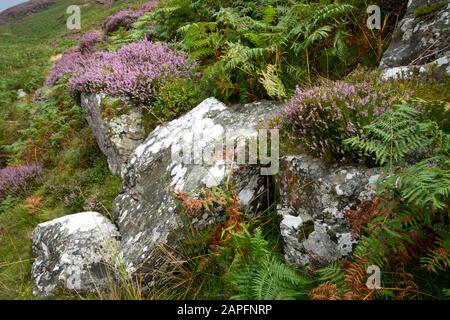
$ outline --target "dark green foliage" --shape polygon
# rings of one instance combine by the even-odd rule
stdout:
[[[345,33],[338,30],[345,25],[345,17],[353,7],[343,4],[291,4],[287,6],[267,6],[262,8],[259,14],[252,15],[246,8],[222,8],[213,15],[213,21],[189,23],[178,30],[183,36],[180,48],[190,53],[193,58],[199,59],[206,63],[203,80],[210,88],[214,88],[213,93],[227,99],[237,95],[242,101],[267,96],[279,99],[287,97],[293,90],[296,84],[311,81],[311,69],[315,62],[313,58],[316,49],[325,46],[333,31],[335,37],[330,52],[345,60]]]
[[[434,3],[427,3],[421,6],[415,10],[414,14],[414,18],[422,19],[437,11],[441,10],[445,7],[447,6],[448,2],[447,0],[442,0],[442,1]]]
[[[393,172],[393,163],[399,161],[416,149],[430,145],[432,141],[429,137],[429,133],[436,129],[435,123],[429,122],[419,122],[418,119],[420,113],[416,110],[406,105],[395,105],[393,109],[386,112],[381,115],[372,123],[364,127],[365,135],[364,137],[355,136],[344,141],[344,143],[349,145],[356,150],[361,150],[369,154],[374,154],[378,163],[382,165],[388,163],[390,172]]]
[[[236,254],[227,272],[224,277],[229,280],[235,294],[230,298],[242,300],[280,300],[305,298],[311,281],[305,274],[300,274],[273,255],[269,249],[269,244],[264,238],[261,229],[257,228],[252,236],[247,230],[235,235],[230,239],[233,244],[232,248],[236,250]]]
[[[205,98],[201,93],[197,84],[191,79],[179,79],[171,82],[167,82],[158,88],[155,100],[151,107],[152,111],[157,116],[159,120],[168,121],[176,118],[184,113],[189,111],[199,104]]]
[[[354,147],[375,154],[377,161],[382,164],[388,162],[388,176],[383,179],[379,193],[382,200],[377,211],[371,212],[372,218],[355,251],[357,257],[368,257],[370,261],[383,268],[384,272],[393,272],[399,268],[417,269],[421,268],[438,273],[447,272],[449,265],[449,220],[448,210],[450,202],[450,136],[439,129],[437,123],[429,120],[421,120],[421,113],[406,105],[399,105],[382,115],[366,128],[365,138],[355,137],[347,141]],[[423,159],[412,165],[407,165],[405,156],[414,153]],[[393,274],[389,279],[396,285],[400,285],[400,279]],[[439,286],[431,289],[440,291]]]
[[[429,119],[437,123],[440,129],[447,133],[450,133],[450,107],[448,104],[448,102],[436,100],[429,101],[419,100],[419,108],[421,112],[424,119]]]

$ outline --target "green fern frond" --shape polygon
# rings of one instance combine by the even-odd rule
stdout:
[[[272,97],[281,100],[287,96],[285,88],[279,76],[278,77],[278,72],[276,66],[269,64],[266,70],[261,72],[261,77],[259,80],[262,84],[266,90],[267,94]]]

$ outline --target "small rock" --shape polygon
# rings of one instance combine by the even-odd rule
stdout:
[[[17,92],[17,99],[19,100],[23,99],[27,97],[27,93],[22,89],[19,89]]]
[[[119,234],[115,225],[99,213],[93,212],[82,212],[52,220],[38,225],[32,233],[32,247],[35,258],[32,268],[32,276],[35,286],[33,292],[36,296],[45,297],[51,297],[56,289],[68,290],[77,293],[106,290],[111,283],[112,275],[112,257],[117,254]]]

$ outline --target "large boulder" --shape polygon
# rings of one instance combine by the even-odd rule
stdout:
[[[113,213],[122,237],[121,246],[125,267],[131,273],[147,274],[152,280],[172,267],[169,260],[176,261],[181,257],[176,253],[183,238],[183,229],[187,225],[194,229],[203,227],[216,221],[219,217],[206,213],[195,216],[189,216],[181,213],[174,195],[176,191],[194,194],[201,188],[218,186],[230,181],[235,186],[243,209],[255,212],[261,209],[268,197],[267,176],[262,175],[259,166],[237,166],[234,157],[227,158],[233,151],[238,152],[239,147],[246,147],[242,143],[256,138],[258,125],[262,123],[267,114],[277,109],[276,102],[262,102],[232,107],[228,107],[213,98],[209,98],[185,115],[155,129],[144,142],[135,151],[122,172],[123,184],[121,194],[114,200]],[[211,153],[211,157],[201,158],[201,150],[205,152],[210,147],[219,145],[225,136],[224,145],[233,140],[224,158],[224,148],[218,148],[219,152]],[[190,146],[197,147],[189,150]]]
[[[99,213],[91,212],[83,212],[52,220],[38,225],[32,233],[32,247],[35,258],[32,268],[32,276],[35,286],[33,293],[38,296],[49,297],[58,289],[71,291],[75,293],[81,293],[107,289],[113,279],[111,271],[115,268],[110,268],[113,262],[112,258],[117,255],[119,235],[116,226]]]
[[[450,2],[439,0],[410,0],[408,3],[407,11],[404,17],[398,24],[396,32],[394,33],[392,42],[381,60],[380,67],[383,71],[383,76],[385,79],[405,77],[406,78],[416,75],[427,75],[431,74],[435,77],[447,76],[450,75]]]
[[[359,203],[371,200],[375,193],[375,183],[379,176],[380,170],[376,168],[369,169],[362,167],[342,167],[336,166],[328,167],[319,159],[306,155],[297,155],[280,158],[280,196],[277,210],[281,218],[281,230],[285,245],[284,244],[285,260],[293,266],[304,266],[310,264],[325,265],[343,256],[349,255],[356,240],[352,235],[344,215],[344,210],[353,207]]]
[[[106,155],[110,171],[114,174],[119,175],[122,168],[132,153],[145,139],[145,132],[142,120],[142,113],[140,108],[133,107],[128,105],[120,99],[114,99],[101,94],[81,94],[81,106],[85,113],[85,117],[93,132],[100,150]]]

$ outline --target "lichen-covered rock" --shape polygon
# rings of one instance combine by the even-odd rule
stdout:
[[[113,99],[102,94],[81,94],[81,105],[85,113],[85,117],[93,132],[100,150],[107,156],[108,163],[110,171],[114,174],[120,174],[121,169],[132,153],[145,139],[145,132],[142,121],[142,113],[140,108],[135,108],[127,106],[119,99]]]
[[[119,236],[116,226],[99,213],[91,212],[83,212],[58,218],[38,225],[32,233],[32,247],[35,258],[32,268],[32,276],[35,286],[33,293],[38,296],[49,297],[58,289],[71,291],[79,293],[106,289],[111,282],[112,277],[110,272],[111,258],[117,254]]]
[[[399,22],[391,43],[384,55],[380,64],[380,68],[384,71],[382,75],[384,79],[398,78],[408,78],[414,75],[427,75],[432,74],[434,78],[442,76],[450,75],[450,2],[443,0],[409,0],[408,5],[407,12],[401,21]]]
[[[307,155],[285,156],[280,161],[280,197],[277,210],[281,218],[281,231],[285,244],[284,248],[286,261],[295,266],[303,266],[314,262],[323,265],[351,253],[353,244],[357,241],[352,236],[344,216],[344,210],[352,207],[361,202],[368,201],[375,195],[375,183],[379,176],[379,169],[375,168],[369,169],[361,167],[326,167],[320,160]]]
[[[223,158],[223,150],[206,161],[199,158],[197,152],[217,144],[225,137],[225,141],[243,141],[257,137],[256,127],[265,119],[267,114],[277,108],[274,102],[261,102],[229,108],[214,98],[209,98],[185,115],[155,129],[144,142],[136,149],[122,173],[123,183],[122,192],[114,201],[113,212],[122,237],[121,244],[125,266],[130,273],[144,272],[152,277],[170,269],[169,254],[162,252],[161,247],[171,252],[176,261],[178,244],[183,238],[182,228],[187,224],[194,228],[200,228],[221,218],[205,213],[191,218],[180,212],[174,196],[175,190],[195,194],[200,188],[222,185],[229,179],[236,187],[243,208],[255,211],[267,200],[267,176],[262,176],[259,168],[255,166],[236,166],[233,159],[228,160]],[[198,148],[181,153],[190,144]],[[192,162],[186,161],[185,156],[192,156]],[[233,143],[232,149],[239,147]],[[227,150],[229,156],[232,150]]]

